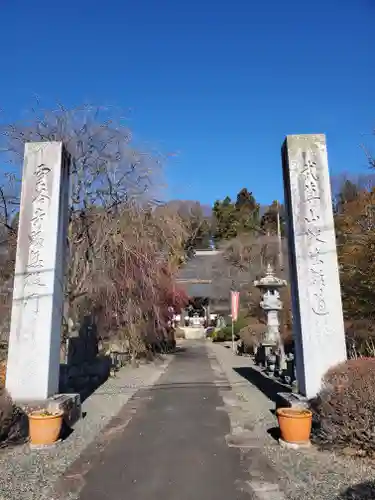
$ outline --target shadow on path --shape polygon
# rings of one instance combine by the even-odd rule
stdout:
[[[279,382],[264,375],[257,370],[251,367],[240,367],[232,369],[241,376],[260,390],[267,398],[276,403],[278,399],[277,393],[282,392],[292,392],[291,388]]]
[[[375,481],[367,481],[369,482],[360,483],[350,487],[338,496],[336,500],[375,500]]]

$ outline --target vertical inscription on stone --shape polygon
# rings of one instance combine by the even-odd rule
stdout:
[[[44,262],[41,255],[44,245],[44,235],[45,231],[43,225],[46,217],[48,205],[50,198],[47,185],[47,176],[52,170],[44,164],[39,164],[34,172],[35,180],[35,195],[32,200],[32,208],[30,224],[29,241],[29,250],[28,259],[25,276],[25,287],[32,286],[45,286],[42,279],[41,272],[44,266]]]
[[[327,155],[324,135],[304,135],[302,136],[288,136],[283,147],[283,169],[288,228],[288,239],[293,307],[293,326],[295,339],[297,371],[300,390],[309,397],[314,397],[320,389],[322,377],[329,368],[346,359],[346,351],[336,247]]]
[[[35,189],[31,202],[30,229],[28,236],[29,246],[28,256],[24,276],[24,295],[23,306],[25,310],[24,314],[28,312],[31,314],[30,322],[24,332],[25,337],[33,336],[33,331],[37,314],[39,310],[40,296],[46,286],[45,275],[43,280],[43,271],[45,263],[42,255],[45,241],[45,225],[50,197],[48,190],[47,176],[51,173],[51,168],[42,163],[37,165],[33,174]]]
[[[304,188],[303,192],[305,197],[306,213],[305,219],[306,225],[306,229],[305,233],[308,241],[308,256],[310,263],[309,270],[310,274],[309,285],[309,292],[312,296],[311,307],[314,313],[318,315],[324,315],[328,314],[327,305],[325,294],[326,279],[325,277],[322,256],[325,250],[325,242],[322,236],[322,230],[320,226],[322,222],[321,209],[321,198],[319,192],[319,182],[320,180],[316,162],[312,159],[307,159],[307,152],[302,153],[303,166],[300,174],[303,178]],[[314,158],[314,152],[310,151],[311,156]]]

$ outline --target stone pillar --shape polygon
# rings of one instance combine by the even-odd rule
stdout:
[[[288,225],[288,236],[292,297],[293,301],[293,323],[296,353],[297,376],[300,392],[309,398],[314,397],[320,389],[322,377],[328,369],[346,359],[346,349],[337,257],[325,135],[288,135],[282,148],[283,172]]]
[[[268,345],[278,345],[280,340],[279,326],[278,313],[279,309],[265,309],[267,316],[267,328],[266,337],[264,343]]]
[[[6,386],[13,399],[21,401],[36,401],[43,400],[58,392],[59,378],[60,339],[64,297],[64,270],[69,208],[69,159],[61,142],[26,143],[25,150],[15,274],[7,371]]]

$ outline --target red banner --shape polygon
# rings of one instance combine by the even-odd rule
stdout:
[[[237,321],[238,317],[239,301],[239,292],[233,291],[231,293],[231,311],[232,319],[233,321]]]

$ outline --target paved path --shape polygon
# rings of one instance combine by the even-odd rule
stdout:
[[[223,409],[223,401],[214,382],[217,376],[211,367],[205,344],[196,343],[188,346],[183,352],[178,353],[154,388],[140,391],[137,395],[138,403],[135,415],[121,433],[107,445],[101,453],[100,460],[85,474],[85,484],[80,494],[80,500],[117,500],[121,499],[144,500],[244,500],[250,498],[249,494],[239,490],[238,485],[246,476],[245,466],[241,463],[240,449],[228,447],[225,437],[231,431],[227,413]]]

